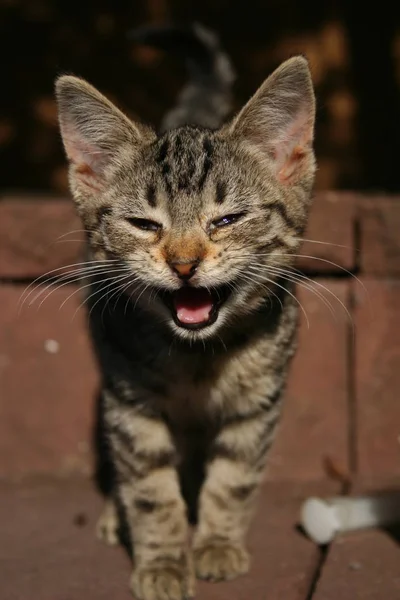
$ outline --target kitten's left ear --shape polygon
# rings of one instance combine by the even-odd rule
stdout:
[[[288,59],[269,77],[231,123],[230,132],[252,145],[261,158],[268,158],[278,179],[285,184],[295,183],[304,176],[312,176],[315,169],[312,145],[314,132],[315,110],[315,99],[312,82],[307,60],[301,56]]]
[[[107,169],[113,160],[117,159],[122,148],[127,147],[133,150],[143,143],[143,132],[106,98],[92,86],[82,79],[71,76],[61,76],[56,83],[56,93],[61,133],[66,153],[71,165],[71,176],[74,184],[90,193],[101,189],[105,182]]]

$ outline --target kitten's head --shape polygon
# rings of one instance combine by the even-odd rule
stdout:
[[[71,76],[60,76],[56,85],[61,131],[70,166],[70,186],[88,236],[92,257],[98,260],[112,259],[120,278],[115,280],[143,309],[164,320],[177,335],[192,340],[214,335],[222,327],[258,309],[273,291],[272,285],[291,263],[306,222],[315,169],[312,146],[315,110],[314,94],[307,62],[300,56],[287,61],[270,76],[236,117],[219,131],[182,127],[158,137],[149,129],[131,121],[88,83]]]

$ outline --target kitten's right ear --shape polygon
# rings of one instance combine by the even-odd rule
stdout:
[[[71,164],[72,170],[76,183],[83,185],[87,190],[99,191],[105,182],[105,171],[124,146],[138,146],[141,142],[143,136],[137,127],[118,109],[106,98],[92,86],[82,79],[71,76],[61,76],[56,82],[56,95],[58,106],[60,128],[63,142],[67,156]]]
[[[244,140],[254,148],[261,160],[268,159],[278,180],[284,184],[295,183],[305,177],[312,177],[315,170],[314,158],[312,145],[314,132],[315,108],[315,100],[312,82],[307,60],[300,55],[286,61],[268,78],[231,123],[229,131],[238,139]]]

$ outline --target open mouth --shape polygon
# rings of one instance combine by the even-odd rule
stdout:
[[[165,303],[171,311],[174,320],[177,326],[187,329],[196,330],[204,328],[211,325],[217,320],[219,311],[222,305],[227,299],[231,292],[229,286],[225,285],[210,289],[185,286],[173,292],[164,292],[163,297]]]

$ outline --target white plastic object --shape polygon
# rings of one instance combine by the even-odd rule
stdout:
[[[326,544],[332,541],[337,533],[360,529],[387,525],[400,522],[400,492],[394,492],[375,496],[355,497],[336,497],[325,499],[313,497],[306,500],[301,509],[300,522],[307,535],[318,544]]]

